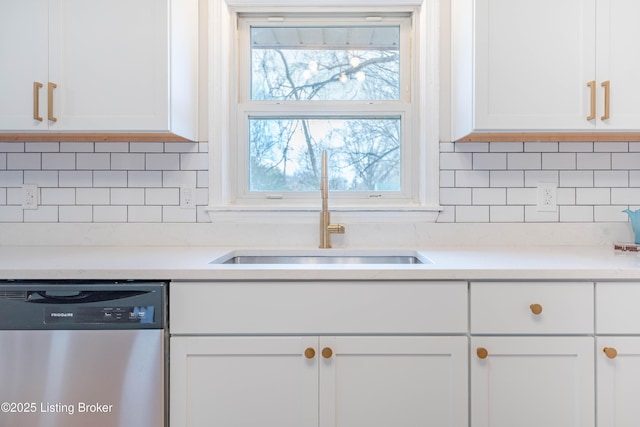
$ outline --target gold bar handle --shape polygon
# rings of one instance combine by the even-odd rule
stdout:
[[[587,83],[587,85],[590,89],[590,115],[585,118],[589,121],[594,120],[596,116],[596,84],[595,80]]]
[[[54,116],[53,111],[53,89],[57,88],[57,84],[50,82],[48,84],[48,120],[53,122],[57,122],[57,118]]]
[[[601,116],[601,120],[608,120],[610,117],[610,81],[608,80],[603,82],[602,81],[601,85],[604,89],[605,105],[604,114],[605,115]]]
[[[43,121],[43,119],[39,114],[39,89],[43,87],[43,84],[38,82],[34,82],[33,85],[33,119],[39,121]]]

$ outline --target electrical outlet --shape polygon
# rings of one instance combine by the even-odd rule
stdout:
[[[544,212],[555,212],[557,209],[557,185],[554,183],[538,183],[537,188],[537,211]]]
[[[39,191],[37,185],[29,184],[24,184],[22,187],[22,209],[37,209],[38,207],[39,199],[38,195]]]
[[[194,199],[195,195],[195,189],[192,187],[188,187],[184,186],[186,187],[181,187],[180,194],[180,207],[183,209],[195,209],[195,203]]]

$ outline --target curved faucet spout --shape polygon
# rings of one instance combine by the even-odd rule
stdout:
[[[330,238],[331,234],[345,234],[345,226],[342,224],[332,224],[330,220],[330,213],[328,209],[328,188],[327,165],[327,155],[326,150],[323,150],[322,155],[321,182],[320,186],[322,203],[322,209],[320,215],[320,241],[319,248],[331,248],[331,242]]]

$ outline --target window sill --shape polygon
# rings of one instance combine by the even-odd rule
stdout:
[[[321,208],[305,207],[289,207],[277,209],[271,209],[262,207],[208,206],[206,210],[212,222],[281,224],[317,223]],[[333,222],[356,223],[381,223],[385,224],[425,222],[435,222],[442,208],[438,206],[428,207],[396,207],[392,208],[386,207],[375,208],[365,207],[338,207],[330,209]]]

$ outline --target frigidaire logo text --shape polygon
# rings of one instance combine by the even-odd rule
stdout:
[[[74,313],[70,312],[52,312],[54,313],[50,313],[50,317],[65,318],[70,318],[74,316]]]

